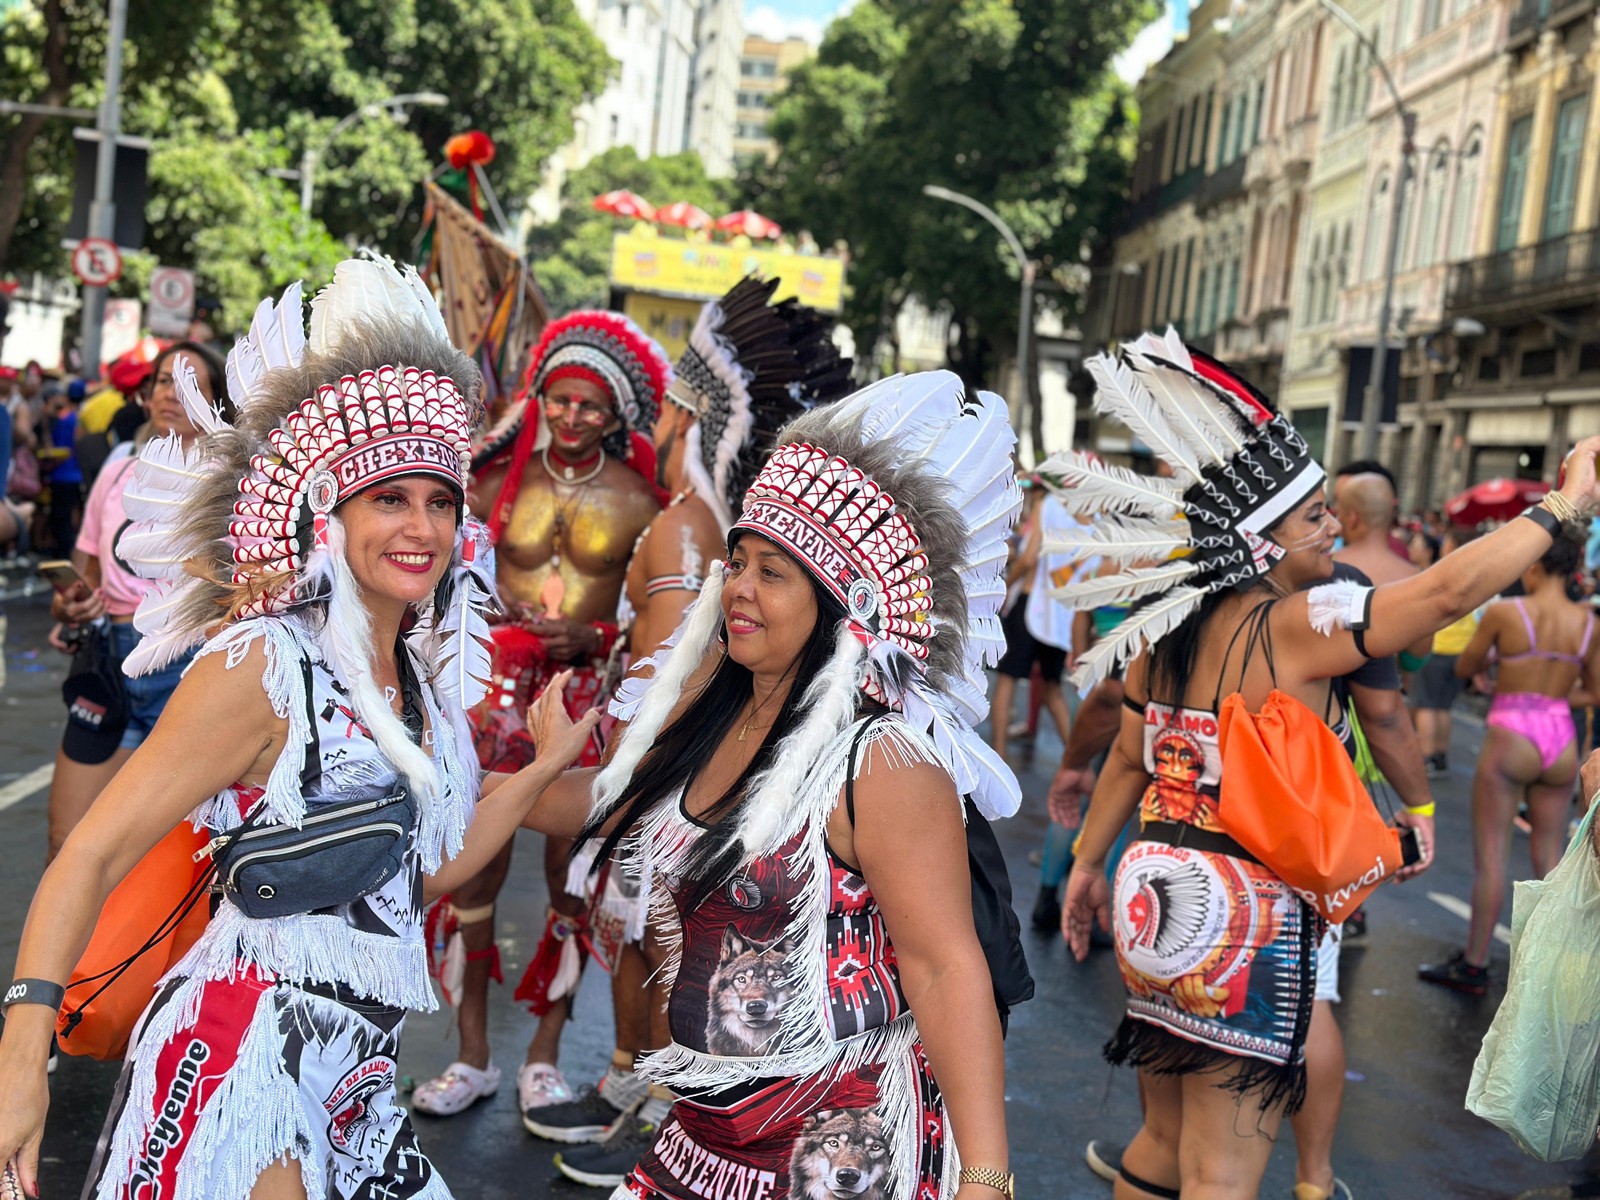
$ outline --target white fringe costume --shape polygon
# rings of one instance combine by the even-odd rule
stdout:
[[[272,822],[296,827],[321,804],[409,787],[420,809],[399,874],[380,888],[334,908],[269,919],[248,918],[225,894],[204,934],[164,980],[139,1025],[85,1192],[98,1200],[159,1195],[165,1200],[245,1200],[262,1169],[285,1157],[296,1161],[308,1197],[426,1200],[449,1197],[396,1102],[396,1057],[406,1009],[434,1009],[422,929],[422,879],[460,851],[479,788],[462,711],[481,696],[487,668],[483,611],[493,593],[493,566],[481,525],[463,522],[450,578],[424,610],[402,649],[409,730],[372,680],[371,628],[344,555],[337,504],[376,482],[425,470],[462,485],[475,406],[476,372],[449,347],[436,306],[414,278],[383,261],[345,262],[313,305],[309,360],[297,284],[277,307],[266,301],[227,364],[230,392],[240,408],[239,427],[226,430],[185,378],[178,391],[206,436],[190,451],[160,442],[143,456],[129,495],[134,569],[165,582],[139,610],[144,670],[203,640],[199,658],[221,653],[229,670],[261,668],[263,688],[289,735],[264,787],[233,786],[194,810],[195,827],[226,832],[259,806]],[[283,396],[323,363],[337,367],[363,355],[377,359],[357,374],[319,378],[312,397],[294,405]],[[245,618],[208,637],[230,585],[247,586]],[[442,364],[439,373],[404,364],[419,357]]]
[[[616,1198],[809,1196],[826,1164],[823,1142],[865,1147],[849,1184],[877,1195],[937,1200],[955,1193],[960,1163],[876,903],[865,880],[828,852],[826,826],[844,786],[864,692],[895,714],[872,724],[859,748],[857,771],[937,764],[988,818],[1013,814],[1021,797],[1014,777],[972,730],[987,710],[982,667],[998,658],[1005,538],[1020,506],[1004,402],[987,392],[970,399],[954,375],[936,373],[886,380],[792,424],[749,493],[735,527],[777,542],[840,598],[846,609],[830,663],[805,687],[799,722],[780,744],[770,766],[752,780],[738,819],[739,868],[690,908],[682,876],[702,827],[683,811],[681,793],[657,805],[621,842],[616,859],[645,894],[652,926],[672,935],[671,1045],[643,1060],[641,1072],[681,1095],[655,1144]],[[613,812],[695,668],[717,649],[724,571],[718,562],[671,642],[620,690],[612,711],[630,723],[594,788],[595,816]],[[807,537],[824,527],[846,583],[770,521],[772,505],[802,514]]]

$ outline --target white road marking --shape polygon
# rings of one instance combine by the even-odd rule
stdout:
[[[51,762],[39,767],[18,779],[0,788],[0,812],[25,799],[47,787],[53,778],[54,764]]]
[[[1428,892],[1429,899],[1443,908],[1464,920],[1470,921],[1471,909],[1469,904],[1454,896],[1437,892]],[[1510,946],[1511,932],[1505,925],[1497,923],[1494,929],[1494,937],[1503,944]]]

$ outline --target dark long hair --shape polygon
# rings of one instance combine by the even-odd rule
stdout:
[[[726,655],[700,692],[658,736],[636,768],[625,790],[608,812],[590,818],[576,845],[602,838],[596,866],[608,860],[625,836],[660,804],[676,800],[680,788],[686,790],[733,727],[739,713],[752,694],[752,675],[748,669]],[[692,846],[684,875],[693,882],[693,899],[699,900],[739,866],[743,850],[737,835],[751,779],[773,764],[783,740],[805,718],[801,703],[811,681],[823,672],[834,652],[838,625],[847,615],[842,605],[806,570],[817,601],[817,621],[791,669],[792,684],[758,750],[746,769],[699,819],[707,830]],[[604,823],[619,811],[622,817],[608,834],[600,834]]]

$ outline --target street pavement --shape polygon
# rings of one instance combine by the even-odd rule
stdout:
[[[1462,1098],[1479,1043],[1503,992],[1507,948],[1496,945],[1495,981],[1487,998],[1473,1000],[1416,981],[1416,964],[1437,959],[1462,941],[1472,871],[1468,820],[1471,771],[1483,727],[1470,715],[1457,721],[1450,779],[1436,786],[1440,848],[1436,867],[1414,882],[1384,888],[1369,902],[1370,944],[1345,950],[1339,1018],[1349,1047],[1348,1081],[1334,1164],[1357,1198],[1563,1196],[1579,1180],[1579,1195],[1600,1195],[1600,1155],[1579,1164],[1544,1165],[1525,1158],[1505,1135],[1464,1111]],[[1007,1116],[1019,1198],[1108,1198],[1112,1187],[1087,1171],[1081,1151],[1090,1137],[1123,1142],[1138,1125],[1134,1075],[1107,1067],[1099,1052],[1121,1013],[1122,990],[1111,952],[1097,950],[1085,965],[1074,964],[1057,934],[1024,933],[1037,997],[1013,1013],[1007,1045]],[[45,848],[47,768],[64,718],[58,690],[66,662],[44,642],[49,623],[43,592],[21,595],[25,579],[0,572],[0,609],[9,619],[0,696],[0,930],[0,963],[11,964]],[[498,1095],[453,1120],[417,1118],[420,1138],[459,1197],[505,1200],[603,1195],[567,1182],[552,1165],[553,1146],[524,1133],[516,1111],[514,1074],[533,1020],[511,1001],[509,986],[491,994],[494,1046],[506,1079]],[[42,1174],[42,1196],[57,1198],[79,1192],[114,1082],[116,1065],[63,1056],[54,1083]],[[1026,796],[1021,815],[999,826],[1024,924],[1037,892],[1037,869],[1028,862],[1045,829],[1043,797],[1061,744],[1046,727],[1035,748],[1012,755]],[[515,983],[542,928],[545,894],[536,836],[520,833],[513,878],[501,898],[499,936],[507,980]],[[560,1064],[575,1085],[598,1078],[607,1062],[612,1030],[606,977],[587,970]],[[400,1061],[404,1077],[426,1079],[450,1062],[455,1039],[445,1014],[411,1017]],[[1261,1195],[1287,1198],[1293,1185],[1294,1150],[1286,1126]],[[1517,837],[1513,855],[1515,877],[1527,877],[1527,840]]]

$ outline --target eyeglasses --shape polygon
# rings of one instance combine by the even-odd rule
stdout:
[[[613,419],[614,413],[612,409],[584,399],[555,397],[546,397],[543,400],[546,415],[553,418],[566,413],[579,422],[591,425],[604,425]]]

